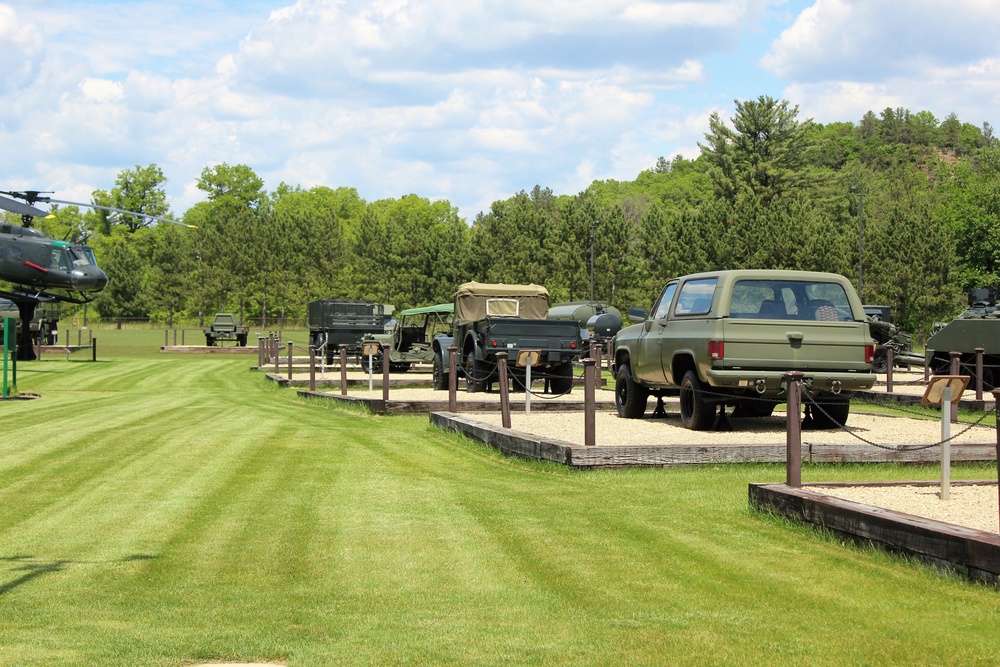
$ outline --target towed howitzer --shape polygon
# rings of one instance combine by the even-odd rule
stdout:
[[[890,308],[886,306],[871,306],[865,305],[864,309],[867,317],[871,337],[877,343],[872,364],[874,372],[882,374],[888,371],[888,350],[893,349],[893,366],[898,367],[908,367],[912,365],[923,365],[925,358],[912,352],[912,337],[901,331],[892,321]]]

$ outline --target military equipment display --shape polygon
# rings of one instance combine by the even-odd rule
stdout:
[[[460,286],[455,295],[453,329],[450,335],[439,335],[433,342],[434,385],[438,390],[448,387],[448,347],[454,344],[457,348],[464,375],[473,391],[487,391],[498,378],[498,351],[509,352],[509,369],[515,388],[523,389],[525,385],[525,369],[516,364],[520,350],[538,350],[538,361],[533,366],[533,378],[544,378],[550,392],[560,394],[571,391],[573,376],[572,360],[578,358],[583,348],[579,324],[574,320],[548,320],[548,290],[538,285],[513,285],[470,282]]]
[[[960,352],[961,373],[975,377],[976,364],[976,348],[982,348],[984,352],[983,384],[985,389],[993,389],[1000,381],[1000,312],[997,308],[996,288],[977,288],[968,291],[968,307],[950,323],[935,323],[933,335],[926,342],[925,357],[930,370],[937,375],[950,373],[950,352]]]
[[[333,363],[335,356],[339,355],[340,348],[344,348],[352,355],[360,354],[362,341],[364,336],[385,333],[385,307],[381,304],[365,301],[339,300],[316,300],[309,303],[307,309],[307,324],[309,328],[309,344],[324,355],[327,363]]]
[[[566,319],[576,321],[581,330],[581,335],[584,340],[592,340],[602,344],[613,337],[622,327],[622,313],[616,308],[608,304],[596,302],[571,302],[556,305],[549,308],[548,319],[553,320],[561,320]]]
[[[873,371],[880,374],[888,372],[888,350],[892,348],[895,367],[908,367],[914,365],[923,365],[923,357],[912,352],[912,338],[898,329],[892,321],[891,310],[890,306],[874,305],[865,305],[864,310],[869,324],[870,334],[876,345],[875,353],[873,361]]]
[[[871,370],[874,350],[865,313],[851,282],[839,275],[815,272],[754,270],[711,272],[669,280],[648,316],[643,308],[629,309],[629,318],[642,322],[622,329],[613,340],[617,407],[620,417],[639,418],[644,414],[648,396],[679,395],[682,425],[693,430],[710,429],[727,406],[735,406],[734,416],[767,417],[785,397],[784,374],[790,371],[802,371],[806,409],[805,427],[833,428],[846,423],[851,403],[846,391],[872,388],[876,377]]]
[[[212,347],[218,342],[229,340],[236,341],[239,346],[243,347],[247,345],[248,327],[242,325],[238,319],[234,314],[224,313],[216,313],[212,323],[204,328],[204,332],[207,346]]]
[[[59,307],[56,303],[46,303],[36,309],[30,325],[30,336],[34,345],[56,345],[58,338]],[[17,329],[21,328],[18,306],[8,299],[0,299],[0,318],[10,318],[18,322]],[[3,320],[0,319],[0,332],[3,332]]]
[[[164,221],[177,225],[182,223],[146,214],[93,204],[55,199],[40,191],[0,192],[0,208],[20,216],[22,225],[0,223],[0,280],[13,284],[10,290],[0,290],[0,297],[5,297],[16,305],[21,322],[21,337],[18,343],[17,360],[33,360],[35,356],[31,342],[31,324],[38,303],[57,301],[84,303],[91,301],[108,284],[107,276],[98,266],[92,249],[84,244],[51,239],[32,225],[34,217],[44,218],[51,214],[35,207],[36,203],[65,204],[109,211],[149,220]]]
[[[399,311],[395,316],[396,321],[389,333],[364,335],[363,342],[374,341],[379,343],[380,348],[387,344],[390,348],[390,372],[407,372],[413,364],[432,363],[434,358],[433,339],[443,333],[449,333],[452,328],[453,302]],[[377,368],[381,366],[382,358],[381,353],[373,359],[373,365]],[[368,370],[368,358],[362,355],[361,363],[364,370]]]

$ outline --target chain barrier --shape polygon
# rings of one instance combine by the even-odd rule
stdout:
[[[974,422],[958,422],[967,426],[963,430],[954,434],[947,439],[926,445],[883,445],[867,439],[851,430],[828,413],[822,406],[830,401],[818,401],[806,391],[802,391],[802,397],[803,405],[808,405],[818,410],[827,420],[852,437],[868,445],[884,450],[900,452],[919,451],[940,446],[946,442],[950,442],[963,435],[982,422],[993,413],[986,411]],[[699,391],[703,396],[763,402],[774,404],[780,399],[766,398],[751,396],[736,396],[719,392],[707,391],[703,389]],[[852,400],[857,400],[874,405],[884,405],[884,402],[879,402],[854,394],[844,394]],[[909,410],[899,407],[900,411],[907,412],[926,418],[927,413]]]
[[[498,371],[499,363],[485,360],[477,360],[477,364],[486,372],[477,374],[474,369],[470,369],[464,366],[460,366],[470,382],[477,383],[485,382],[494,377],[494,371]],[[573,388],[558,394],[552,393],[548,394],[535,392],[534,390],[528,391],[524,384],[517,375],[509,372],[509,376],[520,390],[544,400],[550,400],[570,394]],[[533,366],[532,373],[533,384],[536,379],[569,379],[571,383],[584,377],[583,372],[578,376],[572,373],[568,376],[540,371],[536,372]]]

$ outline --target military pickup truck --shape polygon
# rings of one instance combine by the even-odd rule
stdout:
[[[571,391],[573,376],[572,363],[583,350],[579,324],[572,320],[547,320],[549,303],[548,290],[538,285],[515,285],[469,282],[460,286],[455,295],[453,331],[433,339],[434,388],[445,389],[448,385],[448,348],[453,344],[457,347],[462,370],[472,391],[487,391],[498,378],[498,352],[504,350],[509,353],[509,368],[516,390],[525,388],[525,368],[517,364],[519,351],[538,350],[538,360],[532,364],[533,381],[542,378],[550,393],[561,394]]]
[[[648,396],[679,395],[682,425],[693,430],[711,429],[726,406],[735,406],[734,417],[768,417],[778,403],[785,401],[784,373],[797,370],[804,373],[803,388],[806,411],[805,428],[834,428],[847,422],[850,406],[848,391],[870,389],[877,378],[872,372],[874,348],[863,308],[850,282],[842,276],[827,273],[771,270],[738,270],[697,274],[668,281],[648,316],[642,308],[629,309],[628,316],[641,322],[622,329],[613,341],[618,416],[634,419],[643,416]]]
[[[215,342],[229,340],[236,341],[239,346],[243,347],[247,345],[248,327],[242,326],[236,315],[228,313],[218,313],[214,316],[212,324],[203,328],[207,346],[215,346]]]
[[[317,300],[308,303],[307,312],[310,345],[324,354],[327,363],[332,363],[342,347],[353,355],[360,355],[362,341],[366,335],[385,333],[385,306],[367,301],[337,300]]]

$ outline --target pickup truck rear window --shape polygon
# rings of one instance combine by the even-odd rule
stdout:
[[[742,280],[736,282],[733,288],[730,307],[730,318],[755,319],[831,321],[850,321],[854,319],[847,295],[843,287],[838,283],[803,281]]]

